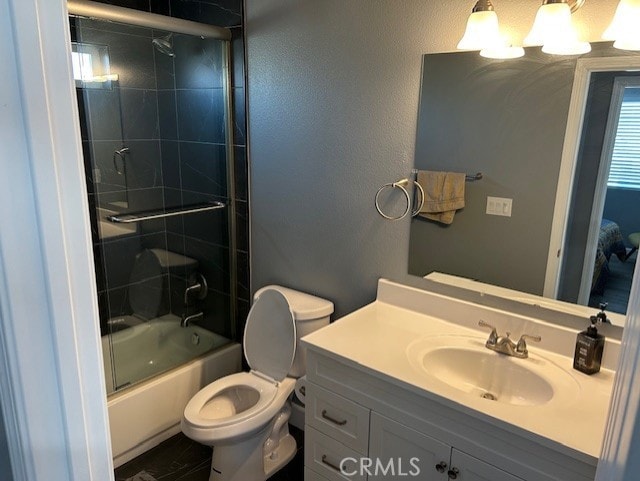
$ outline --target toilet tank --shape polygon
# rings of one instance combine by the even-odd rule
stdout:
[[[290,370],[287,376],[294,377],[302,377],[306,372],[306,349],[300,342],[301,338],[329,324],[330,316],[334,310],[334,306],[332,302],[322,298],[281,286],[274,285],[270,285],[262,288],[257,291],[254,296],[254,300],[265,290],[270,289],[277,290],[286,298],[293,315],[296,325],[296,347],[295,356]]]

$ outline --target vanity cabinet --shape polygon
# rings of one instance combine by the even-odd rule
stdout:
[[[413,476],[424,481],[441,481],[451,479],[458,479],[466,481],[522,481],[521,479],[495,467],[457,450],[448,445],[383,416],[373,413],[371,417],[369,458],[374,459],[380,459],[385,467],[392,465],[395,469],[394,473],[388,470],[368,477],[369,480],[407,479]]]
[[[579,453],[569,455],[560,447],[498,420],[485,419],[415,387],[384,377],[362,365],[308,348],[305,426],[305,480],[339,480],[418,479],[428,481],[445,481],[449,479],[468,481],[590,481],[595,477],[595,463]],[[340,472],[341,461],[349,476]],[[376,459],[382,466],[375,469]],[[362,469],[364,463],[370,469]]]

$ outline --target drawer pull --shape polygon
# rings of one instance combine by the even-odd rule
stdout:
[[[347,424],[347,420],[338,420],[329,415],[328,415],[326,410],[322,410],[321,415],[323,418],[339,426],[343,426]]]
[[[327,455],[322,455],[321,460],[322,463],[328,466],[334,470],[340,473],[341,473],[341,471],[340,467],[336,466],[333,462],[329,461]]]

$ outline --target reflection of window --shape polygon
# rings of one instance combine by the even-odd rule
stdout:
[[[88,44],[72,42],[72,60],[73,72],[77,87],[92,88],[111,88],[111,81],[118,80],[118,74],[110,74],[108,46]]]
[[[617,128],[608,182],[608,187],[614,187],[640,190],[640,88],[626,87],[621,107],[620,116]]]
[[[92,63],[92,58],[91,54],[74,51],[72,54],[72,59],[74,79],[77,80],[90,81],[94,77]]]

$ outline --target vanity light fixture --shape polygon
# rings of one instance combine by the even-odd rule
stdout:
[[[586,53],[591,50],[591,44],[578,40],[578,34],[572,22],[571,14],[583,4],[584,0],[571,1],[565,0],[544,0],[536,15],[533,27],[525,39],[524,44],[529,46],[542,45],[542,51],[549,54],[562,55],[577,55]]]
[[[499,28],[498,17],[490,0],[478,0],[473,9],[468,19],[465,34],[456,47],[461,50],[473,50],[492,49],[500,47],[503,43],[500,35]]]
[[[487,58],[500,59],[510,59],[520,57],[524,55],[524,49],[521,47],[513,47],[500,35],[498,17],[490,0],[478,0],[473,9],[471,14],[468,19],[465,34],[456,47],[461,50],[480,50],[480,55]]]
[[[640,50],[640,0],[620,0],[613,19],[610,25],[601,37],[605,40],[614,40],[613,47],[624,50]]]

